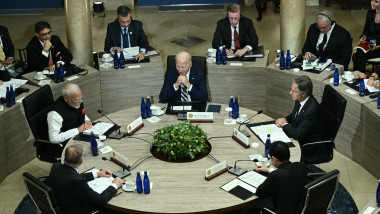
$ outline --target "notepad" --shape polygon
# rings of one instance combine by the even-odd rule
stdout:
[[[83,131],[83,134],[87,135],[91,135],[92,130],[93,131],[95,135],[95,136],[99,137],[98,136],[102,135],[106,132],[111,128],[115,125],[114,124],[102,122],[98,122],[100,123],[97,123],[90,129]]]

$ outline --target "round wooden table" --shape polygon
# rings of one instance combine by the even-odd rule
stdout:
[[[208,156],[194,162],[180,163],[169,163],[152,157],[144,161],[131,171],[132,174],[123,180],[136,180],[136,171],[149,171],[149,178],[153,185],[150,194],[139,194],[135,192],[124,192],[121,188],[122,193],[114,198],[107,204],[107,208],[123,213],[220,213],[233,212],[256,202],[257,197],[254,196],[244,201],[221,189],[220,187],[236,177],[227,172],[209,181],[205,180],[206,170],[217,163]],[[217,137],[209,140],[212,146],[212,151],[208,154],[220,161],[226,160],[228,166],[233,166],[236,160],[249,160],[249,155],[253,153],[251,148],[246,149],[232,139],[233,128],[238,128],[240,124],[232,125],[224,125],[224,119],[229,115],[224,110],[227,105],[222,105],[220,114],[214,114],[214,123],[199,123],[208,138]],[[152,133],[157,129],[167,125],[179,123],[175,115],[162,115],[159,122],[151,123],[144,119],[145,126],[133,135],[120,140],[108,139],[104,142],[115,150],[129,159],[130,166],[141,158],[151,156],[149,142],[153,142]],[[99,151],[99,156],[93,157],[88,142],[71,140],[67,145],[80,143],[84,145],[86,157],[78,171],[82,172],[95,167],[99,169],[106,168],[113,171],[120,170],[119,166],[108,160],[104,161],[102,157],[111,158],[111,152],[103,155]],[[109,114],[109,117],[122,127],[120,131],[125,131],[128,124],[140,116],[139,106]],[[300,154],[297,142],[296,147],[291,149],[291,161],[299,161]],[[250,123],[261,122],[271,120],[267,115],[260,114],[250,120]],[[264,146],[252,132],[249,140],[250,144],[254,142],[260,142],[258,152],[263,153]],[[251,170],[256,166],[253,162],[238,162],[238,166]],[[257,112],[240,107],[240,113],[245,113],[250,117]],[[100,121],[109,122],[103,116]],[[246,125],[242,125],[240,129],[245,129]],[[165,104],[159,104],[162,108]]]

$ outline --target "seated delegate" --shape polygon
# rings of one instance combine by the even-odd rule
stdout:
[[[140,51],[136,58],[139,61],[143,60],[145,56],[145,53],[149,46],[149,43],[146,36],[144,31],[142,22],[132,19],[131,13],[131,9],[126,6],[120,6],[117,10],[117,19],[113,22],[108,24],[104,47],[104,51],[107,53],[113,52],[117,49],[119,51],[124,48],[139,46]]]
[[[7,70],[6,71],[5,67],[14,62],[14,47],[10,36],[8,30],[5,26],[0,26],[0,83],[1,85],[3,81],[9,81],[11,77]]]
[[[206,83],[206,78],[205,71],[195,67],[192,67],[191,55],[186,52],[179,52],[176,56],[176,69],[168,69],[165,74],[165,78],[163,86],[160,93],[159,98],[160,102],[165,103],[171,101],[193,101],[208,102],[208,93]]]
[[[258,37],[254,28],[252,20],[242,15],[242,12],[239,4],[232,4],[227,6],[227,17],[222,19],[217,22],[217,26],[215,31],[212,43],[212,47],[215,49],[219,46],[225,45],[226,47],[227,55],[231,56],[234,55],[240,57],[244,55],[245,53],[254,49],[258,46]]]
[[[333,63],[336,63],[344,66],[344,69],[347,71],[350,60],[352,52],[352,39],[349,32],[334,21],[332,15],[325,11],[320,13],[316,17],[316,23],[310,25],[304,45],[302,51],[305,60],[309,60],[313,58],[322,58],[331,59]]]
[[[369,76],[369,79],[367,83],[368,86],[374,87],[378,89],[380,88],[380,84],[379,80],[380,74],[380,70],[377,70],[377,71],[371,74],[371,76]]]

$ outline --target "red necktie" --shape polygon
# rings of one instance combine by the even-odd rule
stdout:
[[[49,59],[48,66],[52,66],[54,63],[53,64],[52,54],[50,50],[49,55]]]
[[[234,30],[234,37],[235,49],[240,49],[240,45],[238,31],[237,33],[236,27],[235,25]]]

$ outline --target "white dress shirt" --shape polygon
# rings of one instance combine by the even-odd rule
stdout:
[[[327,45],[331,34],[334,28],[335,24],[336,23],[334,23],[331,28],[326,34],[327,34],[327,40],[323,48],[324,50],[326,46]],[[317,44],[316,45],[317,50],[319,50],[319,44],[322,43],[324,35],[323,33],[320,33]]]
[[[232,25],[231,27],[231,37],[232,35],[231,42],[231,49],[237,49],[235,48],[234,31],[235,29]],[[236,26],[236,29],[239,35],[239,22]],[[253,48],[249,45],[244,46],[247,47],[249,50],[250,52],[252,49]],[[241,48],[243,48],[242,46]]]

